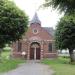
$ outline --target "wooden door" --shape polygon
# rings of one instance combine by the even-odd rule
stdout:
[[[34,48],[31,48],[30,51],[30,60],[33,60],[34,58]]]
[[[40,57],[40,48],[36,48],[36,59],[38,59],[39,61]]]

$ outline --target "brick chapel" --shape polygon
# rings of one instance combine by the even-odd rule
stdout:
[[[41,27],[41,22],[38,17],[37,13],[36,12],[29,24],[29,26],[27,31],[23,36],[21,40],[20,38],[20,40],[13,43],[12,46],[13,50],[12,51],[12,57],[17,58],[22,58],[30,60],[35,60],[33,59],[38,60],[45,58],[55,58],[57,55],[56,51],[54,47],[54,31],[52,27]]]

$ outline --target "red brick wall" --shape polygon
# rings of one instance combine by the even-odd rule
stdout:
[[[49,42],[53,43],[52,39],[53,41],[53,38],[46,30],[41,27],[41,25],[37,24],[31,24],[33,25],[29,25],[31,26],[29,27],[27,32],[23,35],[23,40],[21,40],[22,44],[22,48],[20,52],[18,52],[18,47],[17,42],[15,43],[13,43],[13,56],[16,57],[22,57],[21,53],[24,51],[26,52],[26,54],[25,58],[27,58],[28,54],[28,49],[30,48],[29,45],[31,42],[28,41],[32,41],[33,43],[33,40],[29,38],[36,37],[37,37],[38,40],[36,41],[40,41],[40,45],[41,47],[41,42],[43,42],[43,57],[46,58],[52,58],[57,56],[58,55],[54,52],[50,52],[48,49],[48,46]],[[38,33],[36,34],[33,33],[33,29],[37,29],[38,31]]]
[[[35,36],[39,37],[43,40],[50,40],[51,39],[52,41],[53,38],[47,31],[40,26],[38,25],[32,24],[34,25],[31,25],[28,29],[27,33],[26,33],[25,37],[22,38],[29,38]],[[38,33],[37,34],[33,34],[33,29],[37,29],[38,31]]]

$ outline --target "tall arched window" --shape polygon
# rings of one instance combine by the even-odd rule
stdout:
[[[18,52],[21,51],[22,47],[22,44],[19,40],[18,42]]]
[[[51,53],[52,51],[52,43],[49,43],[48,45],[48,49]]]

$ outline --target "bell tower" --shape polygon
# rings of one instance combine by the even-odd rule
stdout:
[[[41,22],[38,17],[37,13],[35,13],[35,14],[30,22],[30,26],[35,26],[33,25],[38,26],[36,25],[41,26]]]

